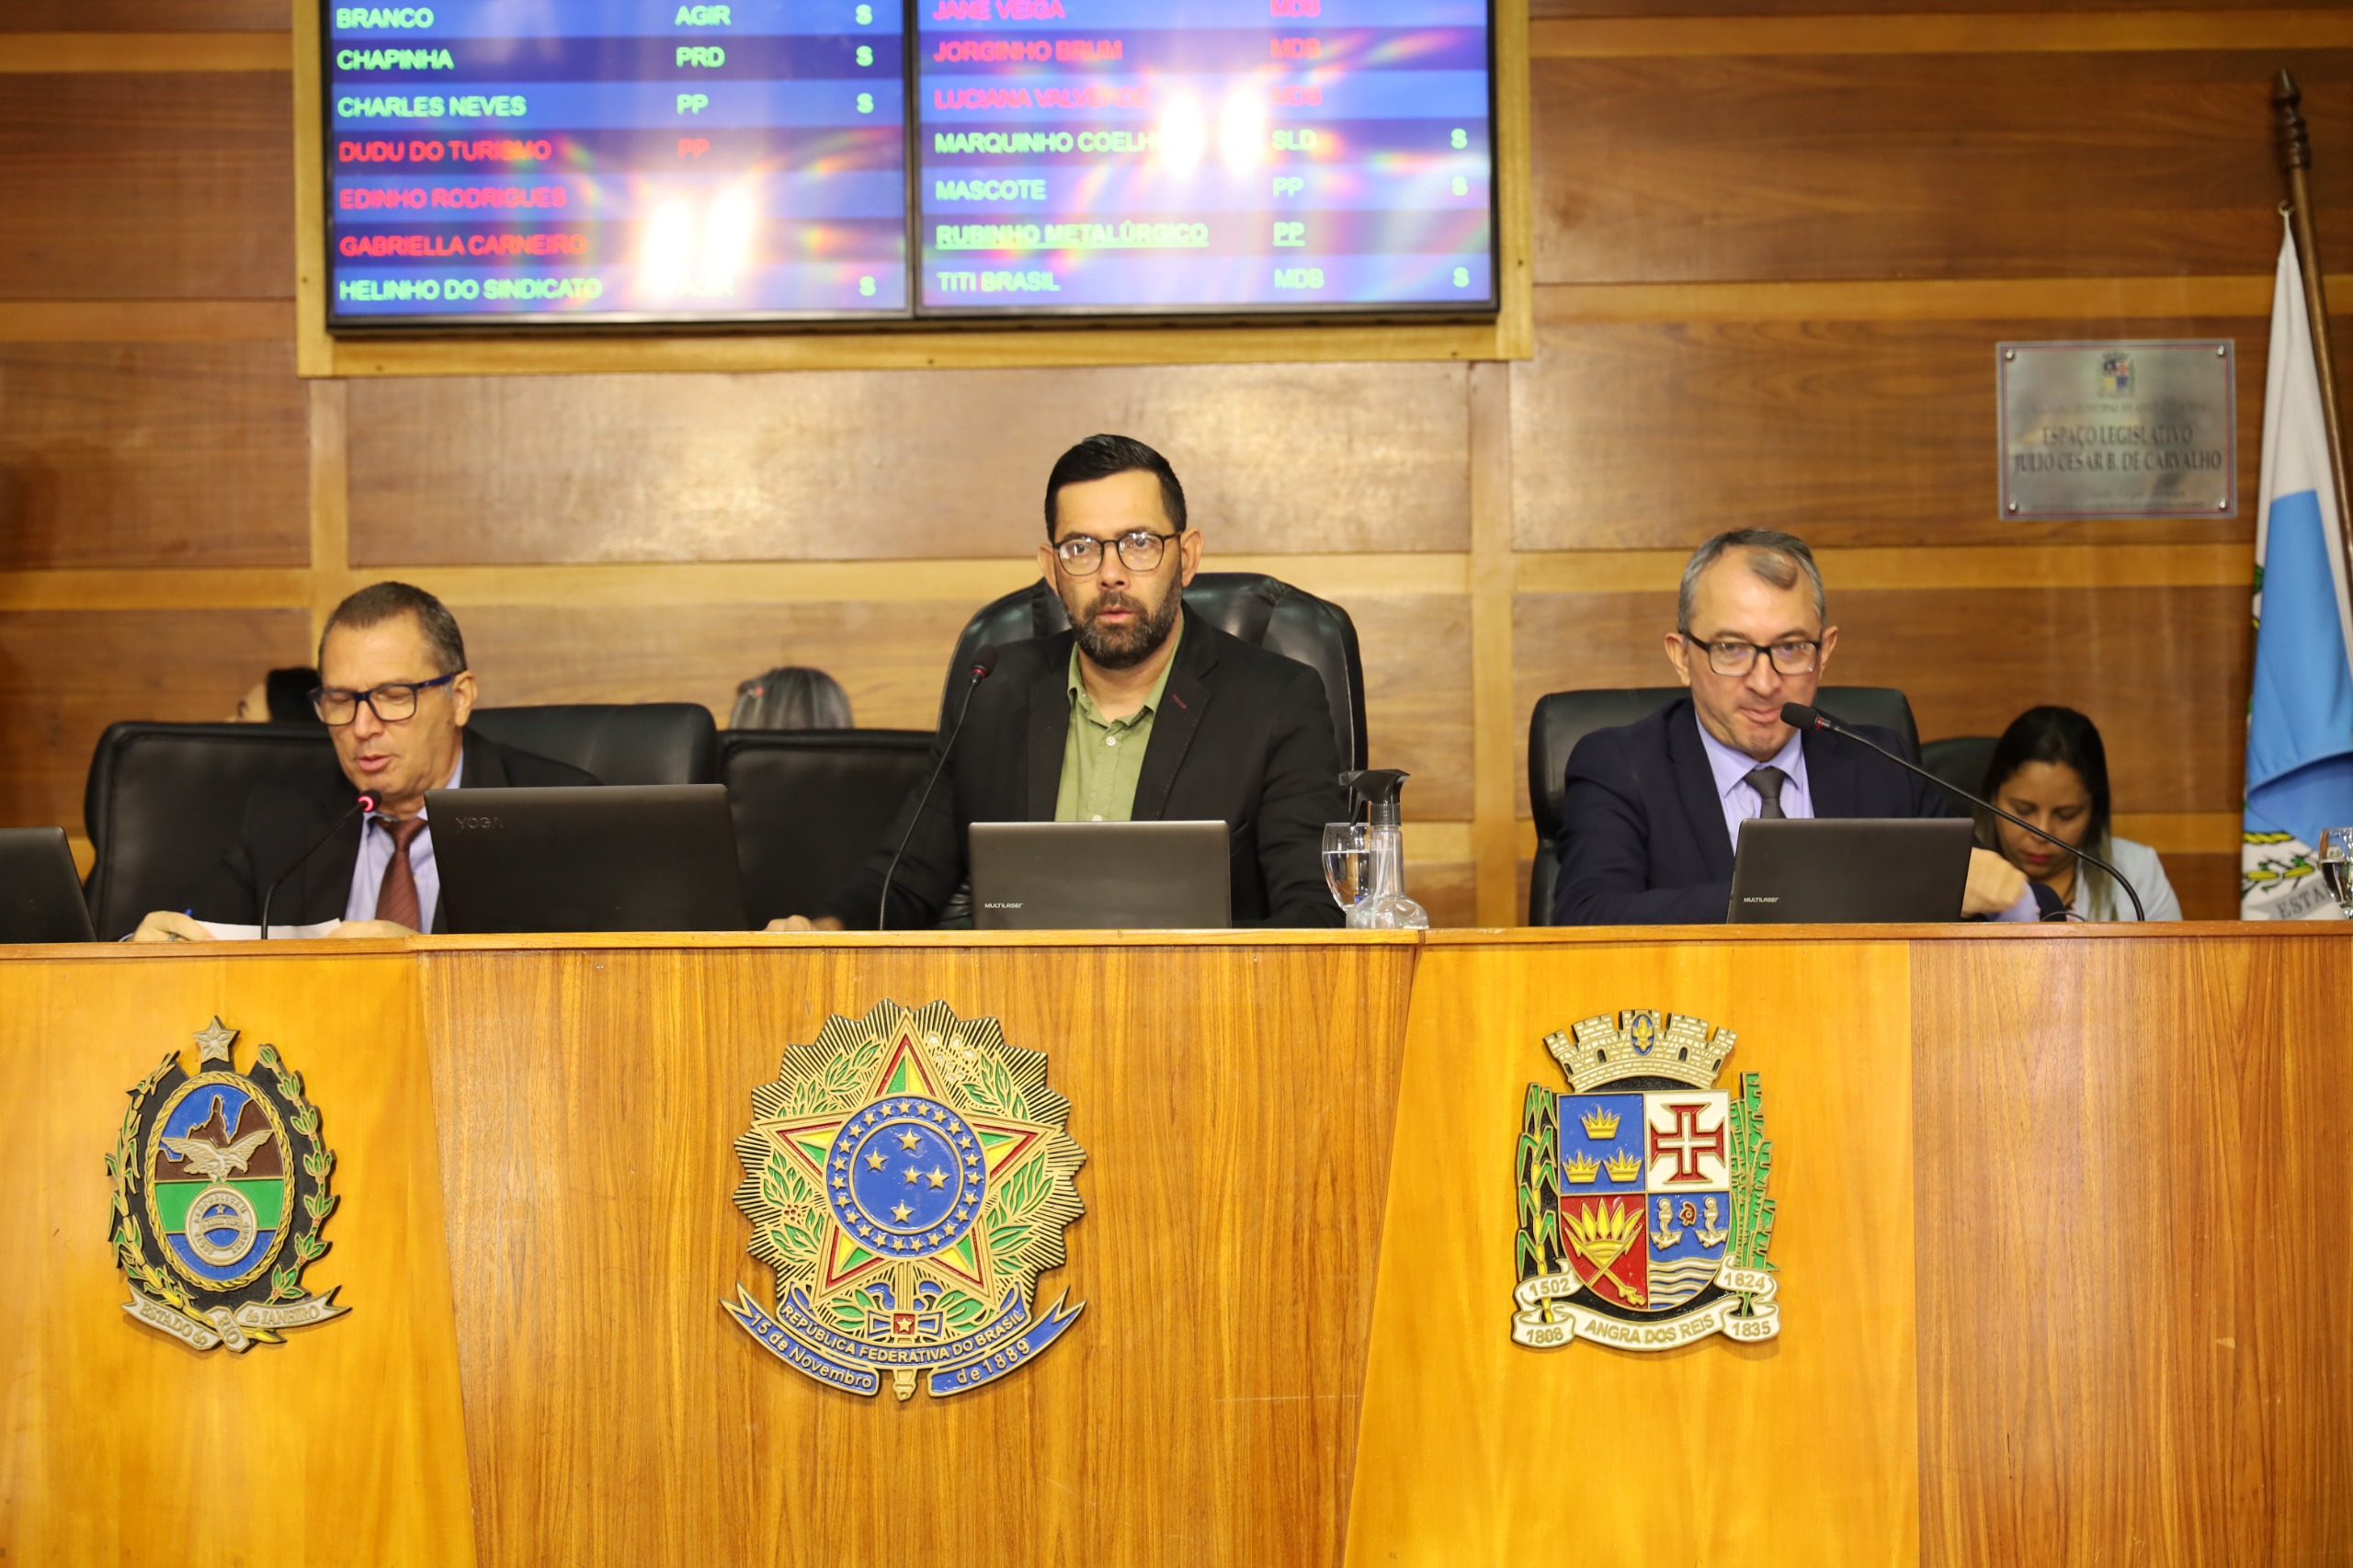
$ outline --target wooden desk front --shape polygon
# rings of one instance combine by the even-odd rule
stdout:
[[[2340,1153],[2353,1113],[2344,930],[2222,926],[2068,932],[1445,933],[1414,938],[983,937],[460,940],[222,951],[20,949],[0,956],[0,1091],[23,1150],[0,1229],[19,1309],[0,1353],[0,1561],[498,1563],[650,1562],[1479,1563],[1572,1555],[1645,1562],[2353,1561],[2353,1366]],[[998,1017],[1071,1099],[1087,1210],[1049,1288],[1090,1303],[1078,1326],[1034,1366],[967,1400],[853,1401],[782,1369],[719,1314],[717,1299],[767,1274],[745,1258],[732,1144],[784,1045],[885,997]],[[1689,1012],[1741,1031],[1731,1072],[1765,1074],[1785,1333],[1759,1346],[1711,1341],[1659,1356],[1510,1345],[1512,1152],[1524,1085],[1559,1081],[1540,1037],[1595,1012],[1642,1006]],[[324,1113],[343,1200],[313,1282],[342,1287],[349,1316],[244,1357],[197,1356],[130,1323],[101,1226],[108,1149],[130,1085],[214,1013],[285,1050]]]
[[[2353,934],[2342,926],[2205,926],[1432,933],[1416,976],[1348,1556],[1350,1564],[1531,1562],[1557,1557],[1628,1563],[2254,1563],[2353,1562],[2353,1263],[2342,1192],[2353,1101]],[[1757,1346],[1713,1339],[1664,1353],[1521,1349],[1507,1339],[1515,1214],[1511,1159],[1526,1085],[1565,1085],[1540,1040],[1596,1012],[1641,1006],[1691,1013],[1740,1033],[1723,1075],[1763,1074],[1784,1332]]]

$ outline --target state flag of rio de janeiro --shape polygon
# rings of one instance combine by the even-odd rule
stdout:
[[[2339,916],[2312,859],[2323,826],[2353,825],[2353,618],[2318,378],[2298,257],[2291,235],[2283,243],[2276,279],[2266,399],[2256,543],[2256,659],[2249,720],[2242,863],[2242,918],[2272,920]]]

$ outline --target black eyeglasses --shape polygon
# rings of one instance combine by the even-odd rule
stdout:
[[[312,705],[323,722],[331,727],[341,727],[355,722],[359,705],[365,703],[381,722],[400,722],[413,718],[417,710],[420,693],[450,684],[463,669],[425,682],[388,683],[363,691],[319,687],[309,693]]]
[[[1054,543],[1053,550],[1064,571],[1074,576],[1094,575],[1100,568],[1106,545],[1116,548],[1120,560],[1129,570],[1145,574],[1157,568],[1164,558],[1168,541],[1179,538],[1179,533],[1159,534],[1140,528],[1124,534],[1110,541],[1080,534]]]
[[[1816,667],[1821,642],[1817,640],[1785,639],[1767,647],[1733,638],[1703,642],[1710,668],[1719,675],[1744,676],[1752,671],[1757,653],[1768,653],[1774,668],[1784,676],[1812,673]]]

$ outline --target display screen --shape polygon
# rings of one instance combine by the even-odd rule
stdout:
[[[1489,21],[1485,0],[442,0],[431,6],[323,7],[329,326],[340,329],[901,318],[913,315],[1492,310],[1495,300]]]

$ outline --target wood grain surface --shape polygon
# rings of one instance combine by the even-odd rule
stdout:
[[[2353,52],[2268,50],[2224,51],[1540,60],[1534,61],[1536,278],[1539,283],[1781,278],[2019,278],[2268,273],[2279,248],[2279,181],[2270,143],[2269,81],[2286,65],[2302,86],[2314,147],[2353,147]],[[2341,154],[2313,169],[2324,256],[2353,255],[2353,159]]]
[[[308,564],[308,458],[304,392],[292,375],[290,344],[0,343],[0,568],[301,566]]]
[[[264,32],[286,28],[289,6],[280,0],[13,0],[0,14],[0,32],[136,32],[215,30]]]
[[[0,209],[10,215],[0,230],[0,299],[290,299],[293,290],[290,89],[284,73],[15,75],[0,94]]]
[[[0,824],[79,827],[86,772],[97,741],[108,723],[123,719],[216,720],[231,714],[243,694],[271,667],[309,663],[308,619],[299,609],[174,610],[0,612],[0,730],[13,740],[0,754]]]
[[[1834,575],[1827,581],[1831,616],[1842,633],[1829,673],[1835,684],[1896,686],[1907,693],[1923,736],[1998,734],[2025,709],[2047,702],[2076,707],[2099,725],[2107,750],[2115,810],[2127,812],[2236,812],[2243,784],[2244,711],[2251,656],[2246,591],[2229,587],[2049,589],[1841,590]],[[1521,716],[1520,812],[1525,813],[1525,724],[1538,697],[1553,690],[1677,684],[1659,641],[1674,625],[1674,594],[1521,594],[1515,611],[1517,712]]]
[[[1350,1564],[1484,1564],[1552,1561],[1829,1564],[1911,1562],[1916,1537],[1910,1020],[1913,1013],[1904,946],[1815,935],[1812,942],[1720,943],[1683,932],[1647,940],[1520,944],[1481,937],[1433,940],[1416,971],[1349,1539]],[[1719,1338],[1657,1354],[1623,1352],[1586,1343],[1538,1351],[1512,1344],[1514,1203],[1513,1155],[1527,1085],[1567,1087],[1541,1037],[1595,1014],[1636,1006],[1690,1013],[1740,1035],[1723,1074],[1762,1073],[1784,1328],[1780,1339],[1739,1347]]]
[[[951,946],[917,942],[565,952],[435,950],[424,960],[481,1558],[486,1563],[1051,1562],[1333,1563],[1344,1531],[1413,947],[1394,939],[1294,944]],[[742,1175],[732,1146],[786,1043],[813,1040],[827,1013],[938,998],[965,1016],[998,1017],[1011,1042],[1050,1052],[1050,1084],[1072,1101],[1071,1131],[1087,1153],[1068,1266],[1044,1280],[1087,1312],[1039,1363],[972,1399],[868,1402],[821,1388],[773,1360],[717,1310],[738,1281],[768,1290],[730,1195]]]
[[[1914,950],[1923,1563],[2336,1562],[2353,1546],[2353,1346],[2332,1307],[2347,1287],[2341,1209],[2343,1131],[2353,1117],[2340,996],[2353,951],[2342,926],[2293,938],[2208,932],[1996,948],[1955,943]]]
[[[355,381],[349,393],[352,559],[360,564],[1025,556],[1043,536],[1042,498],[1047,472],[1067,446],[1098,429],[1131,434],[1165,452],[1186,487],[1189,513],[1215,552],[1461,550],[1467,540],[1465,371],[1459,366],[1276,366],[724,376]]]
[[[2263,319],[1576,323],[1547,313],[1549,290],[1539,290],[1539,355],[1513,370],[1515,545],[1521,551],[1690,548],[1725,526],[1776,527],[1798,533],[1818,547],[2253,540],[2268,331]],[[2235,345],[2238,454],[2237,517],[2084,522],[2009,519],[2001,513],[1997,343],[2101,337],[2231,339]]]
[[[11,1268],[9,1330],[0,1342],[0,1561],[62,1568],[166,1562],[470,1568],[473,1559],[457,1369],[415,960],[395,949],[329,958],[264,955],[247,949],[227,954],[0,949],[0,1091],[8,1106],[15,1192],[0,1211],[0,1253]],[[124,1314],[129,1291],[107,1243],[110,1187],[105,1169],[132,1087],[171,1050],[196,1064],[190,1036],[217,1015],[244,1032],[235,1062],[246,1071],[260,1042],[275,1043],[301,1079],[337,1162],[327,1252],[302,1278],[312,1293],[336,1288],[348,1314],[244,1353],[191,1351]]]

